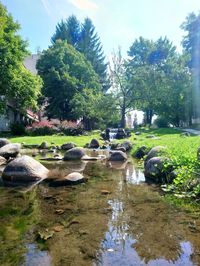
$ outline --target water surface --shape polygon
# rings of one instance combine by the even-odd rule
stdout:
[[[96,162],[52,162],[46,163],[47,167],[56,173],[66,174],[75,171],[82,172],[88,179],[88,183],[70,187],[51,188],[48,183],[44,182],[30,188],[0,188],[0,265],[46,265],[132,265],[162,265],[181,265],[200,265],[200,219],[197,213],[190,214],[174,207],[165,201],[157,186],[145,184],[144,175],[135,162],[123,163],[109,163],[104,161]],[[39,234],[45,235],[48,239],[44,241],[40,239]]]

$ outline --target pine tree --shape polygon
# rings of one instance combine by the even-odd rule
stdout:
[[[67,40],[68,44],[70,44],[76,48],[77,48],[78,44],[80,40],[80,24],[76,16],[72,15],[65,21],[62,20],[56,27],[56,31],[51,40],[53,44],[58,40]]]
[[[107,78],[107,65],[105,62],[105,57],[103,51],[102,45],[100,39],[95,31],[95,28],[91,20],[88,18],[85,19],[83,24],[81,26],[76,16],[72,15],[65,21],[61,21],[56,27],[56,31],[52,38],[53,45],[58,39],[63,40],[67,40],[67,42],[84,55],[91,64],[98,76],[103,89],[105,92],[109,86]]]
[[[84,54],[87,60],[90,61],[96,73],[98,74],[99,78],[104,90],[108,89],[107,72],[107,65],[105,62],[105,58],[102,46],[100,40],[100,39],[95,31],[95,28],[90,18],[85,18],[83,25],[82,23],[81,36],[80,41],[78,47],[79,51]]]

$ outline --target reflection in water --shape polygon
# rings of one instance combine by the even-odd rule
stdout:
[[[112,207],[112,217],[109,223],[109,230],[105,233],[105,238],[102,244],[102,249],[98,263],[97,261],[94,265],[107,265],[140,266],[186,266],[192,266],[194,265],[191,259],[193,252],[192,246],[190,242],[180,242],[180,252],[179,256],[176,261],[168,261],[163,258],[159,258],[145,262],[145,258],[141,258],[138,254],[136,249],[134,249],[134,245],[137,241],[128,232],[129,227],[124,218],[123,220],[123,203],[117,200],[109,201],[109,203]]]
[[[178,211],[163,201],[156,187],[145,184],[144,174],[132,163],[116,163],[103,160],[95,162],[53,162],[45,164],[48,168],[66,172],[77,171],[82,172],[88,179],[87,183],[72,187],[50,188],[46,182],[41,183],[26,193],[15,192],[9,188],[0,188],[0,265],[46,265],[81,265],[103,265],[168,266],[172,265],[179,266],[200,265],[200,241],[198,233],[200,229],[200,218]],[[54,232],[53,236],[44,243],[36,243],[37,231],[45,232],[56,227],[62,229]],[[92,156],[98,151],[90,151]],[[190,231],[191,224],[195,225]],[[102,190],[109,192],[103,194]],[[24,264],[20,262],[24,259]]]
[[[51,266],[51,258],[47,251],[42,251],[38,249],[35,245],[36,244],[31,244],[27,245],[27,253],[26,253],[24,266]]]

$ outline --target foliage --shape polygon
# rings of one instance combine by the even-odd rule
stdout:
[[[164,117],[160,116],[156,118],[154,122],[155,125],[159,128],[165,128],[169,127],[169,125],[168,120]]]
[[[78,49],[81,53],[83,53],[87,60],[90,61],[95,71],[98,75],[104,91],[106,91],[107,90],[109,86],[107,78],[107,65],[105,62],[105,57],[103,52],[102,43],[101,45],[100,39],[95,31],[95,28],[90,18],[85,18],[84,23],[82,24],[80,41]]]
[[[45,121],[35,122],[30,126],[27,126],[26,128],[26,132],[28,135],[35,136],[52,135],[58,132],[58,129],[52,124],[53,123],[47,120],[43,120]]]
[[[39,73],[43,79],[44,83],[44,88],[43,92],[46,97],[48,97],[48,105],[46,109],[49,118],[57,118],[61,120],[72,120],[80,118],[72,114],[72,106],[71,101],[76,93],[83,91],[83,89],[87,87],[93,90],[100,90],[101,88],[99,82],[98,77],[92,68],[91,64],[87,61],[83,55],[75,50],[71,45],[67,44],[67,42],[58,40],[56,43],[43,52],[37,64],[37,66]]]
[[[96,32],[95,33],[95,28],[90,18],[85,18],[84,22],[81,24],[76,17],[72,15],[65,21],[62,20],[56,27],[56,31],[52,38],[52,42],[54,45],[57,40],[65,40],[85,56],[85,57],[91,64],[93,68],[98,76],[103,89],[107,90],[109,86],[107,78],[107,65],[105,62],[105,57],[103,51],[102,45],[98,36]]]
[[[11,134],[15,136],[21,136],[25,134],[25,128],[24,124],[17,122],[16,123],[12,123],[10,126]]]
[[[200,86],[199,88],[200,80],[200,52],[199,54],[200,46],[200,13],[196,14],[194,13],[190,13],[186,18],[184,22],[181,26],[181,28],[185,31],[185,35],[183,39],[182,43],[184,50],[184,51],[188,56],[187,62],[189,67],[192,78],[192,82],[193,88],[192,93],[190,96],[192,101],[191,108],[191,112],[193,117],[195,118],[199,118],[200,116],[200,110],[199,106],[200,98]]]
[[[170,164],[174,165],[176,173],[178,174],[173,183],[171,187],[173,191],[177,193],[188,192],[192,195],[198,195],[199,191],[196,183],[199,177],[200,161],[197,160],[197,152],[199,145],[199,136],[195,136],[187,137],[181,136],[181,131],[170,128],[162,129],[156,129],[147,131],[142,133],[141,136],[137,136],[137,142],[132,151],[133,155],[137,149],[143,145],[147,147],[147,149],[157,146],[163,146],[167,147],[167,152],[170,159]],[[153,134],[160,138],[156,139],[147,139],[146,136],[150,134]],[[132,135],[130,140],[136,136]]]
[[[135,94],[138,96],[137,107],[145,112],[146,116],[146,123],[151,125],[153,114],[161,115],[166,118],[168,122],[176,126],[180,126],[182,123],[191,121],[191,78],[186,63],[187,57],[178,54],[175,47],[172,44],[167,38],[160,38],[155,42],[141,37],[133,43],[128,53],[130,57],[129,64],[132,74],[130,81],[134,86]]]
[[[82,135],[83,133],[83,127],[81,123],[79,123],[71,121],[62,121],[60,125],[59,126],[60,131],[66,135],[69,136],[73,136]]]
[[[76,93],[72,102],[73,104],[73,111],[76,115],[80,117],[81,117],[82,115],[83,119],[84,128],[90,130],[94,128],[98,128],[99,127],[104,128],[109,125],[118,120],[118,116],[117,118],[118,113],[116,109],[115,100],[112,94],[108,94],[104,95],[101,91],[98,91],[94,92],[93,90],[85,88],[81,93]]]
[[[119,48],[117,52],[118,53],[113,52],[112,59],[109,65],[110,74],[110,78],[112,86],[112,90],[114,97],[115,95],[116,102],[121,114],[121,119],[120,126],[125,129],[126,123],[126,115],[130,110],[132,108],[135,101],[135,96],[133,88],[133,86],[130,81],[129,83],[130,78],[130,74],[126,62],[122,57],[121,53],[121,49]]]
[[[55,44],[57,40],[60,40],[67,41],[69,45],[70,44],[76,48],[78,48],[78,44],[80,40],[80,31],[81,31],[80,27],[80,23],[77,18],[73,15],[72,15],[65,21],[62,20],[61,22],[57,24],[55,33],[51,39],[52,43]]]
[[[0,63],[0,95],[5,97],[1,97],[1,111],[4,111],[6,103],[10,100],[15,99],[15,107],[19,110],[24,110],[29,107],[36,108],[37,104],[37,99],[40,93],[42,83],[40,78],[31,74],[23,65],[23,61],[28,52],[26,48],[28,44],[17,34],[20,28],[19,24],[13,21],[12,17],[7,11],[5,7],[0,3]]]

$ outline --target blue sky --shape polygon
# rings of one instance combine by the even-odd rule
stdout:
[[[34,53],[38,46],[42,49],[47,48],[50,43],[50,39],[54,32],[57,22],[68,17],[69,15],[74,14],[81,20],[86,16],[90,17],[93,21],[103,44],[104,50],[107,56],[120,45],[125,55],[133,40],[141,36],[155,40],[161,36],[166,36],[181,50],[180,42],[184,33],[180,28],[181,25],[188,13],[200,11],[200,0],[114,0],[1,0],[8,10],[21,25],[21,35],[29,41],[29,49]]]

